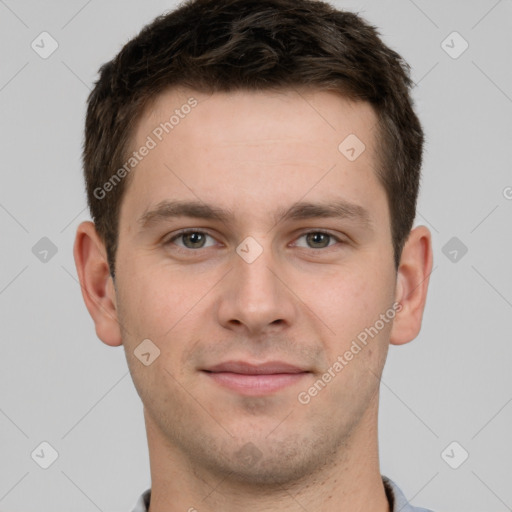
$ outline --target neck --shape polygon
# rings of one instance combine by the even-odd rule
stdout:
[[[284,512],[303,512],[307,510],[321,510],[325,512],[365,512],[369,510],[376,512],[391,512],[380,473],[377,437],[377,413],[378,405],[376,401],[367,411],[352,434],[334,455],[333,459],[314,472],[285,485],[257,485],[232,479],[229,474],[220,476],[213,471],[193,462],[178,449],[170,444],[150,416],[145,412],[150,460],[152,484],[150,512],[174,512],[182,511],[212,512],[221,510],[227,512],[266,512],[270,510]]]

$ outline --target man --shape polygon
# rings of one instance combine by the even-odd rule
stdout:
[[[143,404],[150,458],[152,485],[141,497],[134,511],[166,512],[183,511],[420,511],[410,506],[395,483],[380,474],[377,438],[379,384],[389,344],[401,345],[415,338],[420,329],[432,259],[430,232],[422,225],[413,229],[424,136],[411,104],[408,65],[379,39],[377,31],[355,14],[339,11],[324,2],[305,0],[194,0],[150,24],[103,68],[89,99],[83,159],[89,204],[94,222],[82,222],[77,231],[74,254],[85,303],[95,323],[97,336],[109,346],[124,345],[128,366]]]

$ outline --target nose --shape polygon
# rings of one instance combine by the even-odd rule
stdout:
[[[260,243],[260,254],[253,261],[251,257],[247,257],[241,252],[235,252],[233,256],[233,268],[222,282],[217,312],[219,322],[223,327],[237,331],[237,335],[256,336],[263,334],[275,333],[292,325],[296,317],[297,311],[296,300],[287,282],[284,265],[273,254],[270,246],[264,246]],[[251,246],[252,251],[256,250]]]

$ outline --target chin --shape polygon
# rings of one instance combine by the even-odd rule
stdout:
[[[202,452],[201,464],[208,467],[211,472],[244,486],[274,488],[288,487],[310,477],[312,472],[320,471],[322,467],[332,464],[333,453],[332,446],[332,440],[314,436],[306,437],[302,434],[293,436],[288,431],[286,438],[277,440],[265,436],[253,441],[245,440],[226,440],[220,448],[210,444],[209,449]]]

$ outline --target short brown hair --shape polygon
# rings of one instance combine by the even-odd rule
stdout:
[[[370,102],[378,117],[378,143],[380,158],[377,174],[386,191],[391,218],[391,229],[396,267],[414,220],[419,185],[424,135],[410,96],[412,83],[409,66],[400,56],[382,42],[376,29],[354,13],[337,10],[327,3],[315,0],[187,0],[174,11],[158,17],[126,44],[115,58],[101,67],[98,80],[88,99],[83,160],[89,207],[98,232],[106,246],[110,271],[114,277],[120,206],[127,180],[122,180],[99,198],[98,191],[126,161],[135,127],[149,101],[170,87],[181,86],[207,93],[301,87],[341,92],[347,98]]]

